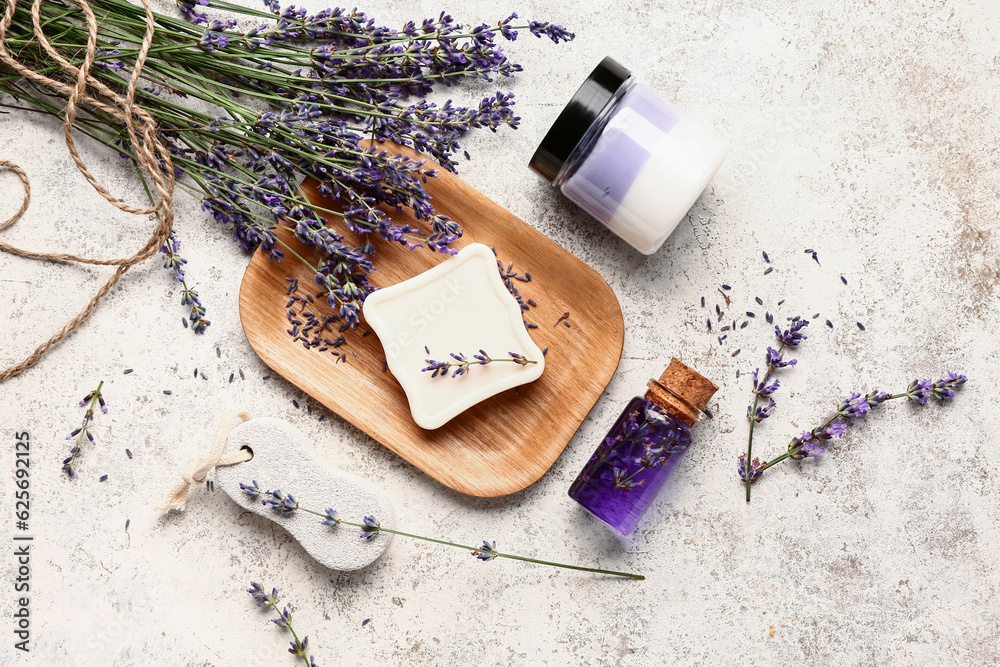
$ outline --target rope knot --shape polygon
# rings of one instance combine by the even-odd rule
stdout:
[[[248,461],[253,457],[252,453],[244,449],[227,453],[223,453],[233,421],[239,419],[244,422],[253,418],[250,414],[241,410],[236,410],[226,415],[221,421],[217,431],[215,443],[207,456],[189,467],[182,475],[182,479],[176,483],[156,509],[163,512],[174,510],[181,511],[185,509],[190,491],[193,486],[203,483],[217,467],[231,465]]]

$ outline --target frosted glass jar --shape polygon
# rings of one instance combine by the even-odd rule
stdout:
[[[727,153],[727,147],[702,125],[686,117],[649,87],[635,81],[631,72],[607,56],[574,95],[544,138],[528,165],[560,189],[564,195],[600,221],[643,254],[654,254],[683,218],[720,167]]]

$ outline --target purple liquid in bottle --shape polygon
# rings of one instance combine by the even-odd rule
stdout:
[[[569,495],[597,517],[621,533],[628,534],[636,527],[642,516],[673,472],[692,441],[690,427],[705,419],[704,409],[719,387],[674,357],[659,379],[649,380],[645,397],[635,397],[630,401],[570,488]]]
[[[655,403],[642,397],[635,397],[629,403],[570,489],[569,495],[597,517],[623,534],[631,533],[670,475],[691,443],[691,434],[688,426],[668,413]]]

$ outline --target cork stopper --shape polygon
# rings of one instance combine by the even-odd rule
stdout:
[[[671,362],[658,380],[651,379],[648,384],[646,398],[656,403],[691,427],[705,417],[703,411],[711,398],[718,389],[716,385],[676,358],[672,358]]]

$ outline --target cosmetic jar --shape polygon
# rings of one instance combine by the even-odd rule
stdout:
[[[635,80],[630,71],[607,56],[576,92],[545,136],[528,165],[560,190],[564,195],[589,213],[643,254],[653,254],[683,218],[720,167],[727,153],[727,147],[702,125],[686,117],[649,87]]]

